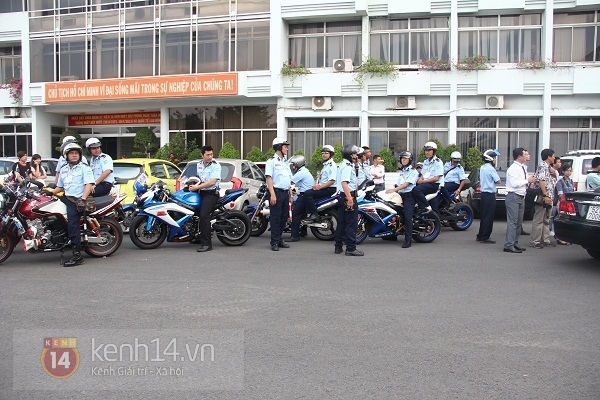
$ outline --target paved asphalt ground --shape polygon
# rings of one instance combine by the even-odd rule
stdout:
[[[69,269],[59,266],[59,254],[29,255],[19,250],[0,267],[1,318],[0,323],[0,400],[9,399],[411,399],[600,399],[600,264],[578,246],[537,249],[528,248],[524,254],[502,253],[505,222],[497,220],[493,235],[497,245],[475,243],[478,220],[466,233],[445,228],[434,244],[415,244],[411,249],[400,249],[401,242],[370,240],[358,247],[366,253],[364,258],[333,255],[333,243],[320,241],[311,236],[276,253],[269,250],[268,237],[251,238],[245,246],[227,248],[215,240],[213,252],[200,255],[191,244],[166,244],[158,250],[139,251],[126,236],[120,251],[106,259],[87,259],[84,265]],[[81,387],[78,391],[47,391],[15,390],[13,384],[46,379],[55,384],[72,383],[88,372],[84,364],[71,378],[59,380],[47,376],[40,364],[42,336],[29,346],[13,346],[15,332],[42,331],[54,336],[82,330],[93,332],[119,330],[140,331],[238,330],[243,333],[243,371],[241,383],[216,390],[171,391],[178,388],[177,377],[163,379],[165,391],[147,391],[142,377],[125,392],[116,379],[105,386],[106,392]],[[32,357],[35,368],[23,376],[12,367],[17,357]]]

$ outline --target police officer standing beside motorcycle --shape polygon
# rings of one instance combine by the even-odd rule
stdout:
[[[279,251],[279,248],[288,248],[291,246],[282,240],[282,234],[286,224],[288,213],[289,202],[291,198],[291,171],[288,163],[286,162],[285,157],[288,153],[290,145],[285,138],[277,137],[272,142],[275,153],[273,157],[266,162],[265,169],[266,180],[270,196],[270,213],[271,239],[270,243],[272,251]]]
[[[306,220],[309,221],[315,221],[318,217],[317,210],[315,204],[315,199],[318,199],[332,196],[337,190],[335,185],[336,181],[337,167],[333,159],[335,151],[332,145],[324,145],[321,151],[323,166],[317,184],[313,185],[313,187],[305,192],[304,199],[306,206],[306,210],[309,215]]]
[[[341,254],[343,250],[343,244],[346,244],[345,256],[364,256],[363,252],[356,249],[356,239],[358,220],[358,207],[356,203],[357,179],[357,174],[355,168],[359,147],[354,145],[344,145],[342,152],[343,160],[338,169],[337,176],[337,187],[340,192],[340,197],[338,203],[338,219],[335,240],[335,246],[334,250],[335,254]]]
[[[101,147],[101,142],[96,138],[91,138],[86,141],[86,147],[91,155],[90,166],[93,170],[95,182],[91,195],[94,197],[100,197],[109,194],[114,184],[113,161],[110,156],[102,152]]]
[[[299,192],[297,198],[294,202],[292,213],[291,234],[291,238],[287,241],[292,242],[296,242],[300,240],[300,226],[301,220],[306,211],[306,191],[312,188],[315,182],[313,177],[309,170],[305,166],[305,157],[302,155],[296,155],[290,158],[289,163],[291,169],[294,174],[292,180]]]
[[[199,184],[189,186],[189,191],[198,191],[201,198],[201,203],[199,227],[200,232],[199,236],[200,246],[197,250],[199,252],[204,252],[212,250],[210,216],[213,209],[219,198],[219,183],[221,179],[221,165],[213,159],[214,149],[210,146],[206,145],[201,148],[202,157],[202,161],[197,164],[197,175],[200,180]]]
[[[436,156],[437,144],[431,141],[424,144],[424,149],[426,158],[423,162],[422,175],[417,182],[418,186],[413,189],[413,194],[418,205],[420,214],[430,213],[432,209],[429,205],[426,199],[425,195],[435,193],[439,188],[443,173],[443,165],[441,160]]]
[[[82,148],[76,143],[72,142],[67,144],[64,148],[63,155],[66,162],[58,172],[59,176],[57,186],[50,192],[54,195],[64,191],[65,195],[61,199],[66,206],[67,212],[68,226],[67,226],[69,238],[73,249],[73,256],[62,265],[65,267],[72,267],[83,263],[84,259],[81,255],[81,235],[79,222],[81,214],[85,211],[86,199],[91,193],[94,182],[94,176],[91,168],[82,162],[83,152]]]
[[[411,247],[413,230],[413,223],[412,219],[415,206],[415,200],[412,192],[416,184],[418,177],[418,173],[412,166],[413,157],[411,153],[407,151],[400,152],[399,160],[401,164],[401,168],[399,171],[398,181],[394,188],[388,189],[387,188],[386,193],[399,193],[402,198],[405,229],[405,241],[402,246],[402,248],[407,248]]]

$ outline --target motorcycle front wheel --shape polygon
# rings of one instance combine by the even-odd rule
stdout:
[[[432,212],[416,217],[413,216],[413,237],[416,242],[423,243],[428,243],[432,242],[436,239],[439,234],[441,229],[441,225],[439,217],[435,212]]]
[[[260,236],[267,230],[269,222],[267,218],[262,214],[253,219],[252,220],[253,210],[248,210],[246,206],[243,211],[251,220],[251,236],[255,237]]]
[[[328,209],[319,213],[319,219],[326,221],[327,227],[325,228],[312,227],[310,228],[313,235],[317,238],[321,240],[327,241],[331,241],[335,239],[335,235],[337,226],[338,218],[337,211],[333,209]]]
[[[6,233],[2,233],[4,234],[0,234],[0,263],[4,262],[12,253],[15,246],[15,244],[13,241],[12,237],[7,235]]]
[[[453,212],[457,219],[456,221],[450,221],[449,224],[451,228],[457,231],[463,231],[468,229],[472,225],[474,218],[474,213],[472,209],[467,203],[461,202],[453,205],[449,210]]]
[[[85,252],[90,255],[96,257],[102,257],[111,255],[119,248],[123,240],[123,233],[120,224],[115,220],[111,218],[103,218],[98,220],[99,226],[99,236],[106,239],[106,243],[102,244],[96,243],[87,243],[84,249]]]
[[[233,210],[235,211],[229,211],[224,219],[228,225],[227,229],[216,231],[217,238],[224,244],[230,246],[239,246],[244,244],[249,238],[252,231],[250,219],[244,212]]]
[[[167,226],[161,222],[155,219],[154,223],[150,230],[146,232],[146,227],[148,216],[146,215],[139,215],[134,218],[130,226],[129,235],[134,245],[144,250],[157,248],[159,246],[164,242],[167,236]]]
[[[371,227],[371,221],[366,220],[363,215],[359,213],[357,229],[356,244],[360,244],[361,243],[367,238],[370,233]]]

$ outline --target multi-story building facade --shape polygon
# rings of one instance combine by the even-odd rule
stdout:
[[[444,144],[456,143],[464,153],[471,146],[501,150],[500,168],[509,165],[511,148],[522,146],[536,156],[543,147],[552,147],[560,154],[572,149],[600,148],[600,22],[600,0],[426,0],[359,0],[327,2],[320,0],[143,0],[9,0],[0,2],[0,45],[1,79],[22,78],[22,95],[16,104],[9,89],[0,90],[0,107],[4,107],[4,119],[0,119],[0,155],[13,156],[19,149],[50,156],[65,128],[75,129],[84,137],[100,136],[107,151],[116,158],[131,151],[136,130],[149,125],[164,144],[179,131],[199,145],[210,144],[218,151],[224,142],[231,142],[244,157],[254,145],[266,152],[275,136],[286,136],[295,150],[302,149],[309,154],[324,143],[369,145],[375,152],[382,148],[418,152],[425,141],[436,137]],[[358,80],[355,70],[368,56],[397,64],[398,74]],[[312,73],[292,78],[281,75],[283,63],[304,65]],[[489,69],[467,71],[455,65],[469,57],[482,59]],[[451,70],[432,70],[422,67],[435,59],[450,61]]]

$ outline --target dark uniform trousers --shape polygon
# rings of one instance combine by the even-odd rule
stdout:
[[[299,194],[293,206],[292,214],[291,235],[293,237],[298,237],[300,233],[300,223],[306,212],[306,199],[305,192]]]
[[[78,211],[75,203],[68,199],[66,195],[61,196],[61,201],[65,204],[67,209],[68,231],[68,236],[73,246],[81,245],[80,219],[81,215]]]
[[[451,204],[452,198],[453,196],[454,198],[454,193],[460,186],[461,185],[453,182],[446,182],[444,186],[441,188],[441,192],[444,197],[444,198],[448,205]]]
[[[335,237],[335,248],[342,249],[344,242],[346,245],[346,251],[352,252],[352,251],[356,250],[356,239],[358,219],[358,206],[356,203],[356,196],[354,191],[353,195],[354,203],[352,210],[346,210],[346,198],[344,193],[341,193],[338,203],[338,216],[337,227]]]
[[[199,227],[200,231],[199,240],[201,246],[211,246],[211,232],[210,217],[216,203],[218,202],[219,196],[218,192],[214,189],[210,190],[200,190],[199,193],[201,197],[201,201],[200,218]]]
[[[495,193],[485,192],[481,192],[480,207],[480,226],[479,231],[476,237],[479,240],[486,240],[490,238],[493,228],[494,219],[496,204],[496,198]]]
[[[429,205],[425,197],[428,193],[429,194],[435,193],[438,189],[439,185],[438,183],[425,183],[417,185],[412,192],[415,199],[418,204],[420,209],[426,209]]]
[[[412,192],[400,193],[403,203],[403,211],[405,230],[405,241],[412,241],[413,227],[413,219],[412,219],[415,207],[415,199]]]
[[[305,191],[304,194],[306,205],[306,212],[310,214],[317,213],[317,209],[315,205],[315,199],[318,199],[332,196],[337,190],[336,188],[332,187],[328,187],[328,188],[314,191],[316,190],[310,189]]]
[[[275,205],[270,205],[270,214],[271,236],[271,245],[277,245],[283,242],[282,238],[282,234],[285,227],[289,211],[289,189],[282,189],[274,188],[276,203]]]
[[[111,183],[104,181],[99,184],[95,185],[95,187],[94,191],[91,195],[93,196],[91,197],[99,197],[104,196],[109,194],[113,186]]]

